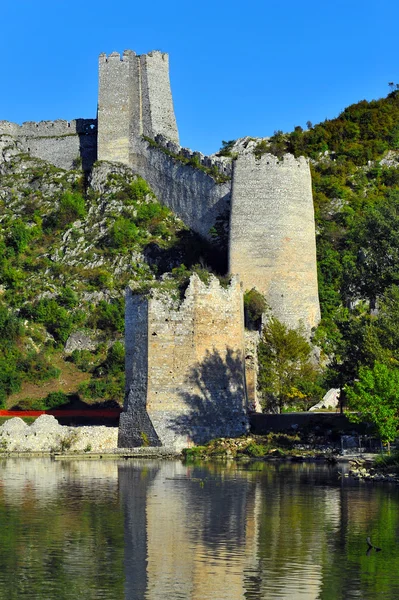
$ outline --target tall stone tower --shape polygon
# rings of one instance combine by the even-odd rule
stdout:
[[[98,159],[131,164],[131,156],[135,149],[136,144],[143,135],[154,138],[158,133],[178,144],[178,134],[169,80],[169,66],[168,55],[157,51],[139,56],[130,50],[125,50],[122,56],[117,52],[107,55],[102,53],[99,58],[98,138]]]
[[[259,159],[252,153],[239,156],[234,163],[229,244],[229,273],[239,274],[245,290],[255,288],[264,295],[275,316],[290,327],[295,329],[301,321],[307,333],[320,321],[317,274],[314,213],[309,164],[304,157],[296,158],[288,154],[281,159],[267,153]]]

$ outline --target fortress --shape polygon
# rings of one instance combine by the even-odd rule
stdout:
[[[126,391],[125,412],[121,417],[120,445],[139,445],[148,439],[153,444],[186,445],[194,441],[202,442],[222,432],[217,422],[231,423],[230,434],[245,430],[245,413],[250,389],[253,401],[256,387],[256,360],[246,348],[241,291],[255,288],[264,295],[275,316],[294,329],[301,323],[308,334],[320,319],[317,280],[315,232],[310,170],[306,159],[286,155],[281,160],[267,153],[257,158],[253,151],[254,142],[244,141],[234,159],[209,156],[180,147],[169,79],[168,55],[157,51],[139,56],[129,50],[123,53],[101,54],[99,58],[99,91],[97,119],[15,124],[0,120],[0,138],[5,144],[8,137],[19,142],[21,150],[48,161],[63,169],[70,169],[80,163],[87,172],[96,160],[123,163],[147,181],[160,201],[167,205],[193,230],[208,239],[218,217],[229,214],[229,274],[238,276],[225,291],[216,280],[208,286],[192,278],[183,303],[174,307],[161,298],[139,299],[127,294],[126,327]],[[221,409],[212,422],[200,426],[196,419],[208,398]],[[209,385],[205,391],[200,374],[206,372]],[[187,407],[191,402],[191,415],[187,416]]]

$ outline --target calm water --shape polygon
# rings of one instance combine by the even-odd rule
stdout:
[[[126,462],[56,462],[43,459],[10,459],[0,461],[0,599],[76,600],[80,599],[147,600],[324,599],[399,599],[399,488],[389,484],[372,485],[338,478],[338,469],[321,466],[252,463],[248,468],[235,465],[184,466],[177,462],[137,461]],[[365,538],[369,535],[382,552],[366,555]]]

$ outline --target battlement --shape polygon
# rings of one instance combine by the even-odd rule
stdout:
[[[229,178],[232,176],[232,160],[228,158],[217,157],[213,156],[207,156],[198,151],[194,151],[188,148],[183,147],[176,143],[169,140],[161,134],[155,136],[155,141],[158,147],[167,151],[168,154],[178,159],[182,158],[189,162],[192,166],[199,165],[209,169],[215,168],[219,173]]]
[[[0,121],[0,134],[9,134],[18,137],[51,137],[69,135],[82,135],[97,134],[97,119],[77,119],[69,121],[63,120],[32,122],[30,121],[25,122],[20,125],[15,123],[4,121]]]
[[[20,127],[21,126],[15,123],[2,120],[0,122],[0,135],[6,135],[17,136],[19,133]]]
[[[123,62],[124,61],[129,61],[132,57],[137,56],[135,52],[131,50],[124,50],[124,51],[121,56],[120,52],[115,51],[108,55],[105,53],[101,53],[99,56],[99,63],[105,63],[117,61]]]

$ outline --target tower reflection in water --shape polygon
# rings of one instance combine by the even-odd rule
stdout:
[[[314,464],[252,463],[244,467],[234,462],[186,466],[177,461],[57,461],[21,458],[0,460],[0,598],[51,600],[99,599],[106,600],[217,600],[312,599],[331,600],[399,598],[399,561],[397,549],[397,533],[399,529],[399,488],[394,485],[361,483],[338,477],[337,468]],[[366,536],[383,550],[366,554]]]

